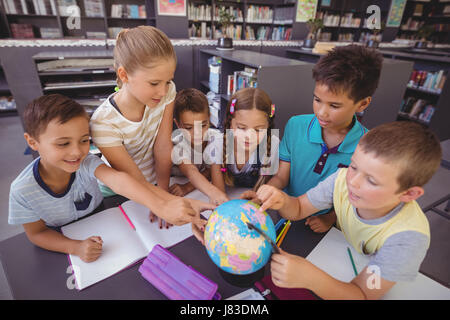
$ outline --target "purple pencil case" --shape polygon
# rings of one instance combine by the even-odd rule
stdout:
[[[217,292],[218,285],[191,267],[186,265],[174,255],[166,249],[159,245],[155,245],[140,267],[139,270],[143,277],[159,290],[167,297],[172,300],[218,300],[222,297]]]

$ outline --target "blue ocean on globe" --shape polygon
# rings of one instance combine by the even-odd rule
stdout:
[[[208,254],[214,263],[224,271],[233,274],[244,275],[253,273],[264,267],[271,257],[272,248],[268,241],[266,240],[254,230],[249,230],[246,223],[250,222],[264,232],[275,242],[276,233],[272,218],[265,212],[257,212],[259,205],[248,200],[236,199],[224,203],[216,208],[209,218],[205,231],[205,245]]]

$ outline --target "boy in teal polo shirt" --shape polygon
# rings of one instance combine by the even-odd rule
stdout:
[[[355,113],[362,112],[367,108],[378,85],[382,64],[382,55],[376,51],[357,45],[351,45],[335,48],[320,59],[313,69],[313,77],[315,81],[315,86],[313,98],[313,108],[314,114],[293,116],[287,123],[280,146],[280,159],[279,172],[267,183],[280,189],[284,189],[290,196],[298,197],[342,167],[346,167],[351,163],[350,159],[360,139],[367,130],[356,118]],[[306,223],[314,232],[325,232],[332,226],[336,218],[334,212],[325,210],[318,213],[318,215],[307,219]]]

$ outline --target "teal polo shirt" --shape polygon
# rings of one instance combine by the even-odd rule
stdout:
[[[353,153],[360,139],[368,130],[354,116],[353,125],[341,144],[328,149],[322,138],[322,129],[317,119],[313,113],[306,115],[300,115],[290,118],[285,128],[284,133],[279,149],[279,158],[283,161],[290,162],[290,175],[289,183],[285,190],[289,195],[297,197],[304,194],[310,189],[316,186],[317,184],[342,167],[348,167]]]

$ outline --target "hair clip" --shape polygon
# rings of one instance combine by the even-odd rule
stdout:
[[[275,104],[273,104],[271,106],[271,110],[270,117],[271,119],[274,115],[275,111]]]
[[[222,173],[223,171],[225,173],[227,170],[227,168],[223,167],[220,169]]]
[[[234,99],[231,101],[230,110],[230,114],[234,114],[235,109],[236,99]]]

